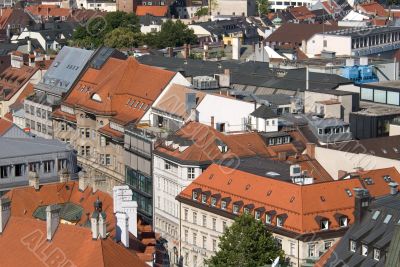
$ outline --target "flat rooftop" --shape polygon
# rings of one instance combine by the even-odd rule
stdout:
[[[394,115],[400,115],[400,107],[391,106],[383,104],[374,103],[361,101],[360,104],[360,108],[361,110],[357,112],[351,112],[354,114],[366,115],[373,116]]]
[[[393,80],[389,81],[385,81],[369,83],[361,85],[361,87],[366,88],[386,89],[394,89],[400,91],[400,80]]]
[[[356,27],[337,30],[333,31],[325,32],[325,35],[350,36],[348,37],[360,37],[377,34],[385,33],[400,30],[400,27],[388,26],[370,26],[368,27]]]

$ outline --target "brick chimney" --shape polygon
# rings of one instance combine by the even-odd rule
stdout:
[[[307,143],[306,146],[306,151],[307,155],[311,158],[309,159],[315,159],[315,149],[316,145],[313,143]]]
[[[6,197],[0,199],[0,234],[3,233],[3,232],[8,221],[10,217],[11,213],[11,201]]]
[[[47,240],[50,241],[52,240],[57,229],[59,225],[60,219],[60,213],[61,207],[58,205],[48,205],[46,209],[46,214],[47,234]]]
[[[128,230],[129,226],[128,215],[125,213],[117,212],[119,213],[116,213],[117,224],[116,231],[116,241],[118,242],[120,241],[125,247],[129,247],[129,232]]]
[[[40,187],[39,182],[39,177],[37,172],[30,171],[28,175],[28,180],[29,186],[35,187],[33,188],[37,191],[39,191]]]
[[[70,176],[69,172],[67,168],[63,168],[63,169],[59,171],[59,175],[60,183],[65,183],[69,181],[70,180]]]
[[[354,210],[355,222],[356,224],[360,224],[364,216],[366,211],[368,210],[370,201],[370,195],[368,191],[368,190],[361,188],[354,188],[355,198],[355,206]]]

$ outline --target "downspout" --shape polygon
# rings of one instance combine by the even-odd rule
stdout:
[[[182,231],[181,215],[181,203],[179,200],[179,229],[180,227],[179,236],[179,249],[178,262],[179,264],[180,258],[182,255],[182,233],[181,229]]]
[[[297,266],[300,267],[300,253],[299,242],[299,238],[298,241],[298,249],[297,253],[298,251],[297,256],[297,263],[298,261]]]

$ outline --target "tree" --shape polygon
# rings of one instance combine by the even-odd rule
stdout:
[[[217,267],[221,266],[232,267],[255,267],[270,264],[279,256],[281,260],[284,260],[284,252],[279,247],[277,242],[266,228],[261,221],[257,220],[252,216],[248,214],[237,217],[234,223],[226,230],[219,240],[219,251],[209,259],[205,260],[205,264],[211,267]]]
[[[148,34],[144,39],[145,39],[146,44],[152,47],[162,48],[171,47],[181,46],[185,44],[192,44],[196,43],[197,39],[196,35],[194,34],[193,30],[189,29],[188,26],[179,20],[175,22],[168,20],[162,24],[160,32]]]
[[[208,8],[206,7],[202,7],[200,8],[195,12],[195,16],[199,17],[206,16],[208,13]]]
[[[270,4],[268,0],[257,0],[256,2],[257,6],[258,14],[260,17],[264,15],[267,15],[269,12]]]
[[[99,16],[89,20],[85,25],[78,26],[73,33],[72,44],[81,47],[90,48],[92,49],[104,44],[105,38],[107,35],[116,29],[120,28],[127,29],[123,31],[125,33],[129,31],[135,34],[140,32],[140,26],[138,17],[132,13],[127,13],[119,11],[107,13],[104,17]]]
[[[123,27],[119,27],[106,34],[104,41],[104,45],[115,48],[129,48],[135,46],[137,46],[137,43],[135,43],[135,35],[130,29]]]

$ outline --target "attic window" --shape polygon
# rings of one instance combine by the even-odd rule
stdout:
[[[373,182],[372,178],[368,178],[370,177],[364,179],[364,180],[367,185],[371,185],[375,183]]]
[[[97,94],[96,93],[92,95],[92,100],[94,100],[98,102],[102,102],[102,101],[101,97]]]
[[[207,201],[207,195],[206,194],[202,194],[202,199],[201,197],[202,203],[206,203]]]
[[[239,209],[240,209],[239,205],[235,204],[233,206],[233,212],[234,214],[238,214],[239,213]]]
[[[345,216],[344,216],[340,218],[339,221],[339,226],[342,227],[347,227],[348,225],[348,218]]]
[[[276,220],[277,224],[277,227],[283,227],[283,218],[279,217],[277,217],[277,222]]]
[[[384,175],[383,178],[385,182],[390,183],[392,180],[390,175]]]
[[[192,194],[192,199],[197,201],[198,197],[198,192],[197,191],[193,191]]]
[[[216,205],[217,199],[215,197],[211,197],[211,206],[215,207]]]
[[[328,230],[329,228],[329,220],[325,219],[323,220],[321,220],[320,225],[321,230]]]
[[[389,213],[385,218],[383,222],[383,223],[388,224],[392,217],[391,213],[390,215]]]
[[[221,208],[222,210],[226,210],[227,203],[225,202],[227,201],[221,201]]]
[[[380,211],[378,210],[376,211],[375,211],[372,217],[373,220],[377,220],[378,216],[380,215]]]

